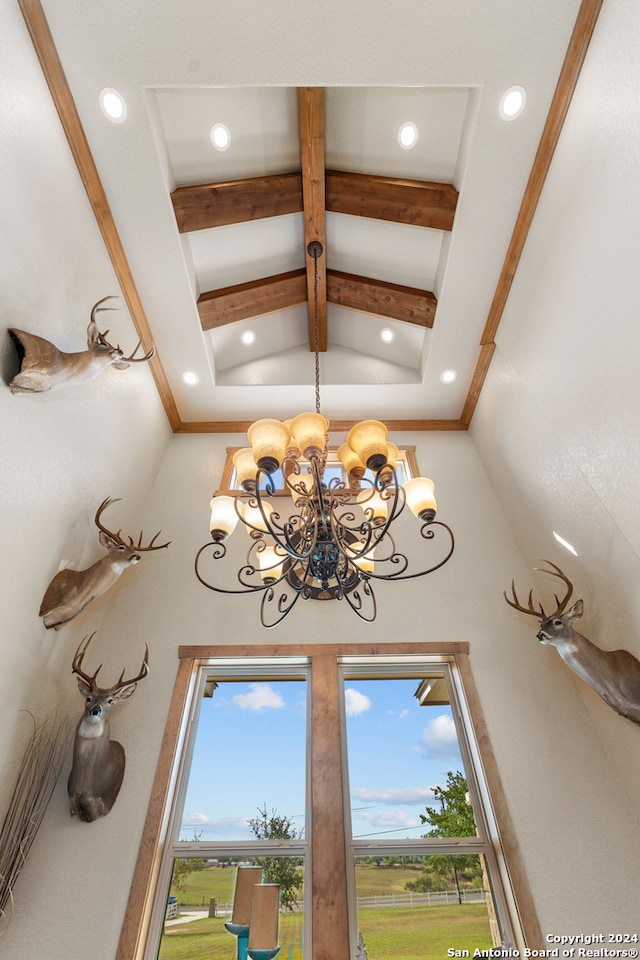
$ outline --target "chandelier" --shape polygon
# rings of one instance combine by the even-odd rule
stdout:
[[[436,505],[433,481],[419,476],[400,484],[397,478],[397,447],[387,439],[388,429],[381,421],[367,420],[354,425],[336,454],[345,472],[339,476],[328,477],[329,422],[320,412],[318,333],[318,259],[324,248],[314,240],[307,249],[314,262],[315,383],[316,410],[283,422],[268,418],[254,422],[246,433],[251,446],[238,450],[232,458],[240,491],[234,496],[216,495],[211,499],[210,541],[200,548],[194,561],[197,580],[213,591],[229,594],[262,593],[260,612],[262,625],[269,628],[281,622],[300,599],[343,600],[362,619],[371,623],[377,615],[374,581],[396,581],[424,576],[443,566],[453,554],[454,538],[450,527],[436,519]],[[406,506],[420,520],[420,538],[432,543],[442,531],[440,558],[429,567],[412,573],[408,557],[397,549],[391,528]],[[202,569],[206,561],[221,561],[228,555],[225,543],[240,522],[248,535],[246,558],[235,574],[239,586],[227,588],[206,579]],[[281,475],[286,497],[276,497],[276,477]],[[214,566],[212,580],[220,569]]]

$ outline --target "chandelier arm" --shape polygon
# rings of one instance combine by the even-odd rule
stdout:
[[[433,521],[422,526],[420,533],[423,538],[429,540],[434,538],[435,534],[432,528],[436,526],[442,527],[448,532],[451,542],[450,547],[445,557],[438,563],[424,570],[415,573],[405,574],[401,573],[395,574],[377,574],[374,572],[367,572],[367,576],[374,579],[392,581],[413,579],[424,576],[436,570],[445,565],[453,554],[455,544],[453,532],[449,526],[443,522],[439,521]],[[402,557],[406,562],[403,568],[404,570],[408,564],[408,559],[402,554],[394,554],[394,556]],[[393,558],[388,557],[386,563]]]
[[[263,595],[260,608],[260,617],[262,625],[266,628],[270,628],[278,625],[284,619],[299,600],[301,591],[294,590],[294,596],[289,603],[288,594],[284,592],[279,595],[276,601],[276,608],[278,612],[277,618],[272,621],[268,620],[266,615],[268,611],[268,604],[273,603],[276,596],[274,588],[277,584],[273,584]],[[286,581],[291,585],[289,580]]]
[[[207,581],[200,573],[198,567],[199,560],[204,551],[213,548],[214,550],[213,560],[222,559],[226,554],[226,549],[221,543],[206,543],[198,550],[195,560],[195,573],[198,580],[207,588],[215,592],[227,594],[248,594],[262,591],[267,589],[271,585],[266,584],[252,585],[246,585],[246,589],[233,589],[214,586]],[[242,572],[248,569],[257,572],[256,568],[253,568],[248,565],[239,570],[237,575],[239,579]],[[216,549],[222,550],[215,556]]]
[[[366,615],[364,611],[364,602],[357,587],[348,592],[343,592],[343,596],[346,600],[349,606],[360,619],[366,622],[373,622],[377,614],[377,605],[373,586],[369,583],[368,576],[361,579],[361,589],[369,601],[371,607],[369,615]]]

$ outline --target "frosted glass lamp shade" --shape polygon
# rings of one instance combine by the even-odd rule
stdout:
[[[268,545],[258,551],[258,558],[260,575],[265,583],[269,583],[279,579],[283,573],[284,556],[277,552],[274,546]]]
[[[370,488],[366,488],[359,493],[357,497],[357,501],[365,512],[366,518],[375,524],[379,525],[386,521],[388,514],[388,500],[382,498],[380,494],[377,490]]]
[[[304,497],[308,497],[312,496],[315,486],[315,480],[313,475],[303,470],[300,474],[290,474],[288,478],[290,494],[294,502]]]
[[[254,458],[259,467],[270,474],[276,471],[281,464],[289,441],[289,429],[280,421],[272,419],[263,419],[253,423],[247,432],[247,437],[252,446]]]
[[[366,469],[363,463],[349,444],[345,442],[337,449],[337,455],[344,467],[348,477],[352,479],[360,479],[364,474]]]
[[[244,522],[247,526],[247,532],[256,529],[262,532],[268,532],[267,522],[269,521],[274,508],[270,502],[261,499],[262,509],[262,513],[257,505],[241,504],[240,509],[241,515]]]
[[[429,522],[435,518],[437,506],[434,494],[435,485],[431,480],[423,477],[417,477],[407,481],[404,485],[404,489],[408,506],[415,516],[422,520]]]
[[[364,573],[373,573],[374,569],[374,548],[372,548],[366,553],[360,555],[360,551],[364,548],[364,543],[360,543],[354,544],[352,548],[347,550],[347,554],[355,565]]]
[[[239,450],[235,452],[232,459],[236,474],[238,484],[245,490],[250,491],[255,491],[255,479],[258,471],[258,467],[253,455],[252,449],[248,447]]]
[[[210,522],[210,528],[212,539],[217,542],[224,540],[234,532],[238,519],[238,515],[235,508],[235,499],[229,496],[221,496],[213,496],[210,502],[211,515]]]
[[[388,448],[387,439],[388,431],[386,425],[379,421],[373,420],[367,420],[356,424],[349,432],[347,436],[347,442],[355,452],[361,461],[366,464],[368,469],[376,471],[387,463],[388,455]]]
[[[325,447],[325,439],[329,426],[329,421],[319,413],[303,413],[292,419],[290,425],[291,434],[296,444],[306,458],[310,459],[321,455]]]

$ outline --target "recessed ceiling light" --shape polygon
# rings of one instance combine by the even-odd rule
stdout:
[[[383,328],[380,333],[380,339],[385,343],[391,343],[395,339],[395,335],[393,331],[389,328]]]
[[[224,123],[215,123],[210,130],[210,140],[215,149],[222,151],[227,150],[230,144],[230,132]]]
[[[182,375],[182,379],[184,383],[190,386],[193,386],[199,383],[199,376],[195,372],[191,371],[185,371]]]
[[[523,87],[516,85],[507,89],[500,99],[499,112],[503,120],[508,121],[513,120],[521,114],[524,108],[526,100],[526,93]]]
[[[552,531],[554,537],[557,541],[559,543],[575,556],[578,556],[576,549],[567,541],[556,532]]]
[[[251,330],[247,330],[242,333],[241,338],[242,343],[246,346],[250,346],[254,343],[256,338],[255,333]]]
[[[453,383],[457,378],[457,372],[453,369],[446,369],[441,373],[440,378],[441,382],[447,384]]]
[[[109,87],[104,87],[99,94],[99,101],[100,107],[105,116],[111,121],[115,123],[123,123],[127,116],[127,106],[125,101],[121,94],[113,88]]]
[[[414,147],[418,138],[418,130],[414,122],[408,121],[401,126],[398,133],[398,140],[399,144],[402,148],[407,150]]]

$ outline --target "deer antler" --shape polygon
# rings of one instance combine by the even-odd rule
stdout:
[[[94,674],[90,676],[82,670],[82,664],[84,656],[91,641],[95,635],[95,630],[92,634],[84,638],[80,643],[76,651],[72,664],[72,673],[76,674],[88,683],[92,690],[96,690],[96,678],[103,664],[100,664]]]
[[[513,601],[509,599],[505,590],[503,594],[507,603],[515,609],[521,612],[535,616],[539,619],[545,619],[546,615],[541,605],[536,609],[533,603],[533,591],[529,591],[528,603],[528,607],[522,606],[518,600],[515,588],[515,581],[512,579],[512,591]]]
[[[128,679],[124,679],[124,675],[125,671],[123,670],[118,680],[114,686],[109,689],[112,693],[124,687],[138,682],[146,677],[149,671],[148,664],[148,645],[145,645],[145,653],[140,671],[137,676]]]
[[[543,568],[533,568],[557,577],[563,581],[567,588],[564,598],[560,601],[557,595],[554,594],[557,605],[557,609],[550,616],[560,615],[566,607],[573,592],[573,585],[569,579],[557,565],[547,560],[541,561],[546,563],[554,569],[552,570],[546,570]]]
[[[110,295],[103,298],[96,302],[92,308],[91,313],[90,320],[91,324],[96,322],[95,317],[96,313],[101,311],[108,310],[115,310],[118,308],[112,307],[103,307],[100,305],[104,303],[110,299],[117,299],[117,297]],[[106,336],[107,331],[100,336]]]
[[[142,546],[142,541],[143,531],[141,531],[138,540],[137,545],[130,536],[128,537],[130,546],[140,551],[148,551],[166,548],[170,545],[171,541],[154,546],[155,541],[162,531],[158,531],[151,540],[148,546]]]
[[[135,357],[136,353],[141,346],[141,340],[139,340],[134,350],[130,356],[121,358],[128,363],[143,362],[147,361],[155,356],[156,350],[155,345],[152,345],[151,349],[141,357]]]
[[[506,602],[515,609],[521,612],[535,616],[540,620],[544,620],[562,613],[573,593],[573,586],[571,582],[559,567],[550,561],[545,560],[541,561],[549,565],[554,570],[548,570],[544,568],[533,568],[557,577],[563,581],[568,588],[563,599],[559,600],[558,596],[554,594],[557,606],[556,610],[551,614],[547,614],[541,604],[536,610],[533,600],[533,589],[529,593],[527,607],[522,606],[518,600],[515,588],[515,583],[512,579],[512,593],[513,601],[509,599],[505,591],[503,592]]]
[[[115,542],[125,545],[125,543],[121,536],[121,529],[115,533],[108,529],[100,520],[101,515],[104,510],[110,503],[117,502],[122,498],[113,498],[107,497],[101,504],[96,513],[94,520],[98,528]],[[171,541],[162,544],[154,545],[157,538],[161,531],[158,531],[147,546],[142,545],[143,532],[141,530],[137,544],[131,536],[127,535],[129,542],[129,546],[142,552],[166,548],[170,545]]]
[[[120,498],[115,498],[107,497],[100,505],[96,512],[94,519],[96,526],[107,536],[115,542],[125,545],[120,533],[120,529],[116,534],[101,523],[100,518],[105,508],[113,502],[119,502]]]

